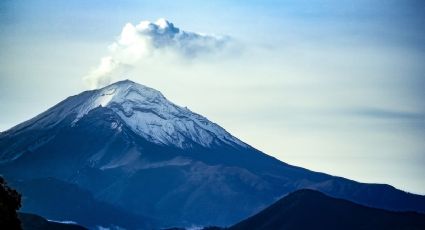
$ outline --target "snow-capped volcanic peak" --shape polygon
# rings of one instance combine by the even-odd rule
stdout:
[[[159,91],[133,82],[128,80],[124,80],[94,91],[88,99],[78,107],[77,115],[73,123],[74,125],[91,110],[100,106],[110,108],[136,133],[140,135],[149,141],[159,144],[168,145],[172,145],[181,148],[189,148],[197,144],[207,147],[215,145],[226,144],[236,147],[246,147],[246,145],[219,126],[211,122],[203,116],[196,114],[185,108],[176,105],[166,99]]]
[[[138,84],[128,80],[120,81],[105,87],[98,90],[94,90],[92,96],[88,99],[80,106],[77,117],[74,123],[93,109],[100,106],[112,108],[121,105],[125,114],[130,114],[137,105],[142,106],[146,104],[153,103],[157,103],[159,106],[167,101],[163,95],[158,91],[154,89]]]

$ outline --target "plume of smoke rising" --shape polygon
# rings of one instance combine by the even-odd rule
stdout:
[[[90,88],[96,88],[104,86],[110,83],[114,78],[125,74],[140,63],[159,55],[172,55],[180,58],[191,59],[195,58],[201,55],[205,55],[217,52],[221,50],[229,44],[231,38],[223,36],[210,35],[184,31],[178,28],[172,23],[164,19],[159,19],[155,22],[143,21],[136,25],[129,23],[125,25],[116,41],[109,46],[109,55],[101,58],[99,65],[88,73],[84,78],[84,80]]]

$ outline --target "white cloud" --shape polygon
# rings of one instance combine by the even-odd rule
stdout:
[[[90,88],[97,88],[108,84],[115,79],[125,74],[134,67],[141,63],[146,62],[154,58],[166,65],[170,56],[182,59],[193,59],[197,57],[218,53],[230,45],[230,38],[226,36],[209,35],[205,34],[184,31],[174,26],[174,24],[164,19],[159,19],[155,22],[143,21],[136,25],[129,23],[126,24],[117,40],[109,46],[109,55],[102,58],[98,67],[92,70],[84,79]]]

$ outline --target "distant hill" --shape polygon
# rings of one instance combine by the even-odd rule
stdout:
[[[398,229],[421,230],[425,229],[425,215],[412,212],[396,212],[373,208],[366,207],[346,200],[329,197],[317,191],[304,189],[292,193],[276,202],[272,205],[255,215],[229,228],[229,230],[271,230],[294,230],[315,229],[338,230],[342,229],[347,230],[365,230],[390,229],[394,230]]]
[[[60,223],[49,221],[42,217],[34,214],[24,213],[18,213],[19,218],[21,221],[21,225],[23,230],[87,230],[87,229],[83,227],[76,224],[70,224]]]
[[[39,178],[31,180],[21,181],[11,184],[15,187],[19,188],[19,192],[23,193],[23,207],[20,211],[26,213],[34,213],[52,220],[65,220],[74,221],[84,226],[91,226],[90,228],[97,226],[102,226],[110,229],[114,224],[118,224],[125,229],[152,229],[151,224],[147,223],[147,218],[142,216],[137,216],[127,212],[122,208],[115,207],[107,203],[96,200],[91,193],[73,184],[68,183],[52,178]],[[50,195],[42,195],[46,193]],[[90,215],[94,213],[97,215]]]

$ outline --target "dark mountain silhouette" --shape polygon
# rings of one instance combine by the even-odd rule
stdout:
[[[408,210],[425,211],[425,197],[404,192],[387,185],[361,183],[289,165],[259,151],[238,139],[216,124],[184,107],[178,106],[169,101],[159,91],[128,81],[121,81],[101,89],[89,91],[68,98],[41,114],[0,134],[0,171],[23,195],[25,201],[21,210],[56,220],[71,220],[88,227],[100,225],[115,225],[135,229],[155,223],[160,227],[185,226],[228,226],[254,214],[286,194],[302,188],[317,189],[327,194],[370,206],[394,210]],[[123,218],[111,218],[114,214]]]
[[[85,230],[87,229],[83,227],[73,224],[52,222],[47,220],[40,216],[32,214],[26,213],[19,213],[17,212],[21,205],[21,195],[14,189],[10,187],[6,182],[3,177],[0,176],[0,229],[17,230]]]
[[[49,221],[42,217],[38,215],[26,213],[18,213],[19,218],[21,222],[22,228],[24,230],[87,230],[87,229],[83,227],[76,224],[68,223],[61,223],[53,222]]]
[[[384,230],[388,229],[397,230],[418,230],[425,229],[425,215],[412,212],[395,212],[363,206],[346,200],[329,197],[317,191],[304,189],[292,193],[276,202],[272,205],[255,215],[227,229],[230,230],[271,230],[306,230],[315,229],[338,230],[342,229],[347,230]]]
[[[38,179],[20,181],[11,185],[18,187],[20,192],[24,194],[23,201],[23,207],[20,211],[36,213],[51,220],[60,221],[73,221],[78,220],[77,223],[87,226],[100,226],[107,227],[120,226],[129,229],[150,229],[154,225],[153,220],[143,216],[138,216],[128,212],[124,209],[116,207],[108,203],[96,200],[90,192],[79,187],[53,178],[36,178]]]

